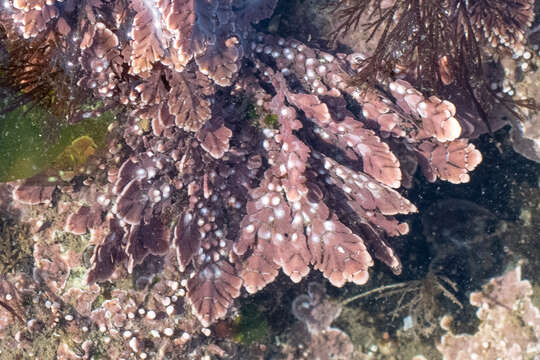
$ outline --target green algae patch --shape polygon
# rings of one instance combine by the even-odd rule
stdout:
[[[267,114],[264,118],[263,120],[265,125],[269,128],[274,129],[279,129],[279,125],[278,116],[275,114]]]
[[[246,112],[246,116],[247,120],[251,122],[257,119],[258,118],[258,114],[257,109],[253,103],[249,103],[247,106]]]
[[[47,169],[52,168],[57,171],[63,170],[72,171],[84,164],[90,155],[94,155],[98,148],[104,147],[107,128],[114,119],[114,115],[108,112],[98,117],[84,119],[73,126],[66,121],[56,118],[44,109],[38,106],[24,105],[5,114],[0,113],[0,162],[0,182],[4,182],[31,177]]]
[[[247,345],[264,340],[270,333],[269,325],[263,313],[259,311],[258,306],[254,304],[249,304],[242,307],[240,314],[233,322],[233,340],[239,343],[245,344]]]
[[[77,138],[70,143],[55,159],[53,167],[59,169],[61,175],[67,172],[74,172],[84,165],[90,156],[94,155],[96,153],[97,145],[92,138],[86,135]]]

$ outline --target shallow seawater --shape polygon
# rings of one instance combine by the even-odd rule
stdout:
[[[0,181],[5,182],[29,178],[41,172],[54,169],[58,170],[71,171],[84,165],[88,156],[93,155],[98,146],[103,149],[108,126],[112,121],[113,116],[110,112],[99,117],[88,118],[75,125],[70,125],[64,120],[59,119],[45,109],[38,106],[23,106],[6,114],[2,114],[0,118],[0,150],[2,157],[0,164]]]
[[[175,123],[169,118],[149,119],[142,110],[137,123],[123,124],[121,120],[141,109],[115,107],[99,116],[92,116],[74,125],[54,118],[43,106],[25,106],[4,114],[0,103],[0,360],[37,359],[97,359],[384,360],[461,359],[454,349],[470,349],[471,359],[497,360],[508,342],[516,344],[515,357],[500,358],[540,360],[540,165],[514,152],[510,126],[471,140],[484,157],[466,185],[440,181],[430,182],[417,170],[409,187],[397,191],[415,205],[419,212],[395,217],[409,226],[408,234],[389,238],[388,243],[403,264],[400,275],[376,259],[366,284],[335,287],[321,272],[313,270],[296,284],[282,272],[259,291],[236,294],[234,280],[220,288],[202,287],[200,300],[231,298],[232,305],[215,302],[209,313],[226,309],[218,319],[207,324],[191,310],[197,307],[186,293],[197,277],[231,280],[222,268],[199,271],[206,262],[241,261],[227,236],[242,233],[236,198],[229,193],[227,207],[212,223],[238,222],[229,231],[201,247],[186,262],[177,246],[169,248],[170,241],[198,236],[199,228],[189,226],[176,230],[183,220],[187,225],[194,215],[183,211],[194,204],[190,194],[200,191],[205,202],[212,199],[211,179],[229,172],[228,163],[199,179],[182,173],[184,167],[211,168],[219,156],[197,163],[157,137],[135,143],[136,134],[151,134],[158,121]],[[280,0],[273,16],[256,24],[257,30],[284,37],[291,36],[329,52],[351,52],[355,42],[365,41],[365,34],[355,34],[334,45],[327,30],[334,25],[326,0]],[[264,139],[261,133],[282,130],[278,115],[258,106],[256,99],[244,99],[225,85],[218,91],[196,90],[216,97],[207,104],[196,104],[202,114],[218,99],[228,106],[218,110],[220,121],[202,128],[209,132],[231,128],[243,136],[232,137],[235,148],[231,158],[244,156],[251,143]],[[55,187],[45,204],[22,205],[13,201],[12,192],[26,180],[38,198],[42,187]],[[152,188],[155,173],[168,166],[153,160],[155,153],[140,149],[164,147],[176,161],[162,177],[163,181]],[[112,190],[130,170],[135,180],[147,179],[144,197],[127,185],[119,190]],[[146,90],[159,99],[159,91],[169,92],[175,79],[160,75],[162,88],[144,89],[144,83],[128,96],[137,97]],[[258,153],[249,158],[250,170],[273,165]],[[111,205],[111,192],[129,199],[131,209]],[[203,139],[202,131],[185,143],[189,155]],[[235,90],[261,81],[251,72]],[[216,147],[229,135],[223,130],[209,142]],[[242,108],[242,117],[229,121],[227,110]],[[157,222],[146,203],[161,203]],[[299,129],[294,129],[310,147],[319,145]],[[111,208],[108,213],[94,212],[94,203]],[[122,25],[120,29],[133,41],[132,29]],[[322,198],[321,190],[314,187],[309,195]],[[146,161],[150,170],[132,169]],[[237,1],[239,12],[251,1]],[[120,222],[114,217],[123,210],[127,215]],[[201,205],[195,210],[205,215],[210,211]],[[208,224],[204,234],[219,232]],[[123,75],[135,61],[124,63]],[[211,257],[202,251],[216,248]],[[232,47],[238,39],[232,38],[226,45]],[[97,282],[87,283],[90,272]],[[104,265],[96,270],[97,257]],[[5,50],[0,46],[0,65]],[[0,45],[7,34],[1,30]],[[164,125],[163,139],[170,134]],[[242,65],[256,67],[246,59]],[[140,154],[144,160],[130,162]],[[195,76],[184,83],[200,81]],[[192,100],[181,99],[182,105]]]

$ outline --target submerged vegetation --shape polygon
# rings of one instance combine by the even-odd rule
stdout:
[[[430,267],[429,271],[423,279],[406,281],[378,287],[343,300],[340,305],[344,306],[361,299],[378,299],[386,303],[394,304],[388,313],[391,321],[404,316],[404,330],[410,330],[416,335],[422,336],[426,338],[432,336],[435,331],[438,327],[440,318],[448,308],[443,305],[443,301],[448,300],[460,309],[464,307],[457,297],[458,290],[457,284],[445,275],[437,273]]]
[[[226,24],[246,34],[229,37],[226,29],[207,31],[219,41],[203,49],[171,48],[150,59],[162,36],[175,36],[182,31],[166,33],[170,17],[153,18],[145,0],[79,2],[70,10],[61,0],[48,6],[59,13],[34,34],[23,40],[16,21],[9,42],[0,23],[0,119],[0,182],[16,182],[5,185],[6,194],[48,183],[56,195],[26,207],[23,219],[33,225],[32,232],[4,216],[0,197],[0,284],[15,284],[24,301],[0,295],[0,315],[13,322],[0,323],[0,358],[16,343],[15,359],[40,353],[46,359],[80,358],[295,359],[314,358],[326,351],[331,359],[367,352],[371,358],[412,358],[380,346],[403,341],[407,330],[423,342],[433,341],[442,331],[438,322],[445,312],[461,313],[471,289],[499,271],[508,257],[506,243],[487,230],[495,216],[479,209],[448,211],[450,202],[430,209],[424,204],[459,194],[441,182],[429,185],[414,174],[421,166],[430,182],[458,173],[452,182],[466,182],[481,158],[470,140],[492,129],[489,114],[496,104],[536,106],[533,102],[512,100],[510,95],[492,87],[489,65],[500,71],[496,57],[521,51],[523,31],[532,21],[525,10],[531,1],[475,0],[337,0],[332,11],[341,23],[333,35],[366,31],[376,46],[373,54],[325,52],[294,40],[272,36],[282,15],[277,13],[266,34],[247,31],[249,24]],[[302,333],[291,314],[291,304],[313,308],[314,321],[325,325],[306,343],[307,320]],[[487,176],[500,183],[522,175],[515,169],[506,179],[491,161],[498,154],[486,157]],[[481,30],[474,23],[488,20],[490,10],[497,14],[504,3],[513,4],[514,18],[498,17]],[[441,228],[430,227],[431,238],[413,225],[416,208]],[[309,280],[325,291],[322,307],[310,293],[296,297]],[[347,336],[369,322],[371,337]],[[442,112],[425,115],[419,104],[444,107]],[[72,29],[54,37],[57,24],[67,20]],[[380,118],[370,118],[361,110],[378,105]],[[443,135],[427,131],[451,123],[455,126]],[[482,199],[493,188],[484,188],[469,198]],[[202,28],[199,16],[190,26],[196,35]],[[351,297],[369,279],[372,289]],[[331,290],[332,301],[325,299],[328,281],[337,286]],[[415,98],[405,107],[399,91]],[[80,15],[92,12],[89,23],[79,24]],[[378,102],[360,98],[367,88]],[[220,2],[215,19],[225,20],[225,14]],[[495,39],[481,32],[489,28],[500,33]],[[186,51],[185,59],[169,58],[176,51]],[[324,309],[330,309],[331,319],[324,321]],[[152,34],[156,22],[164,32]],[[418,251],[416,240],[430,250]],[[526,254],[531,247],[518,239]],[[257,6],[246,0],[228,2]],[[99,164],[88,161],[104,154]],[[385,262],[394,272],[379,268]],[[246,291],[260,297],[246,299]],[[414,238],[401,239],[410,230]]]
[[[270,330],[268,322],[265,317],[256,304],[246,304],[241,310],[239,315],[234,320],[232,325],[233,339],[237,342],[249,345],[255,342],[261,342],[270,335]]]
[[[0,152],[3,156],[0,160],[0,182],[10,181],[32,177],[44,170],[51,168],[57,171],[75,171],[86,162],[87,158],[92,155],[99,149],[104,148],[107,129],[114,119],[113,112],[108,112],[98,117],[85,119],[73,125],[57,119],[45,109],[38,105],[26,104],[2,115],[0,111]]]
[[[31,264],[33,260],[32,254],[33,248],[33,241],[29,230],[29,226],[24,224],[20,224],[8,214],[4,214],[0,208],[0,277],[7,273]]]
[[[408,0],[386,1],[362,0],[339,0],[331,9],[340,21],[333,34],[334,40],[346,32],[363,31],[369,33],[368,42],[374,39],[375,50],[366,57],[358,56],[357,60],[360,70],[350,80],[353,85],[363,88],[370,84],[375,84],[393,74],[401,74],[411,79],[422,92],[445,97],[454,102],[466,104],[465,108],[475,116],[481,117],[489,131],[491,131],[490,113],[499,103],[517,117],[522,116],[514,107],[519,106],[536,109],[535,98],[513,100],[511,96],[493,88],[493,76],[487,68],[491,57],[498,58],[506,54],[521,56],[526,50],[522,43],[527,34],[522,30],[531,25],[534,17],[532,10],[535,1],[527,0],[472,0]]]
[[[63,58],[60,49],[63,45],[56,39],[48,39],[44,41],[32,41],[29,45],[8,36],[4,27],[0,26],[0,133],[0,182],[4,182],[28,178],[48,169],[52,170],[42,175],[45,179],[62,171],[67,181],[86,162],[87,158],[105,147],[107,128],[115,120],[115,113],[112,108],[103,106],[102,101],[96,100],[86,91],[76,85],[76,75],[70,61]]]

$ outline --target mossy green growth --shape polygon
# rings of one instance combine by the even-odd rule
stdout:
[[[38,105],[25,105],[2,115],[0,106],[0,158],[0,182],[10,181],[32,177],[42,171],[53,167],[57,170],[70,169],[81,165],[89,155],[93,154],[96,148],[104,147],[108,125],[114,120],[114,114],[107,112],[98,117],[85,119],[72,126],[65,120],[57,119],[47,111]]]
[[[246,114],[247,120],[250,121],[256,120],[258,118],[258,114],[257,109],[254,104],[250,103],[249,103],[247,107]]]
[[[278,117],[276,114],[269,114],[264,117],[264,124],[269,128],[273,129],[277,129],[279,128],[279,124]]]
[[[13,220],[5,218],[0,215],[0,276],[9,272],[14,269],[19,270],[24,270],[27,264],[31,269],[33,258],[33,240],[27,225],[22,224],[18,224]]]
[[[260,342],[270,335],[270,330],[269,325],[263,313],[259,310],[257,305],[253,304],[249,304],[242,307],[240,314],[233,322],[233,338],[236,342],[249,345],[255,342]]]

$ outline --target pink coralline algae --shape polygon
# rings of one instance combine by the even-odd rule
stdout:
[[[176,358],[174,351],[182,351],[183,346],[192,340],[199,341],[195,335],[200,331],[200,324],[194,317],[184,318],[180,325],[176,316],[183,310],[183,300],[179,283],[165,278],[173,278],[178,272],[173,254],[163,261],[162,280],[153,280],[152,291],[131,288],[127,290],[115,289],[104,297],[103,288],[96,284],[83,284],[81,270],[81,256],[71,249],[66,249],[54,239],[63,232],[56,230],[39,235],[54,245],[48,246],[36,245],[32,275],[21,272],[0,276],[0,337],[2,341],[1,353],[4,357],[8,348],[15,356],[32,355],[37,347],[43,357],[63,360],[72,359],[89,359],[100,351],[101,345],[107,348],[107,358],[114,359],[141,358],[145,357],[159,359]],[[201,358],[200,352],[196,350],[190,358]],[[138,276],[138,282],[144,281],[144,276]],[[45,345],[38,345],[43,339]]]
[[[482,161],[481,153],[462,136],[462,124],[453,103],[435,96],[428,96],[403,79],[382,79],[378,87],[355,88],[347,80],[359,71],[356,54],[330,54],[294,40],[254,32],[252,25],[272,15],[276,0],[242,0],[208,1],[197,0],[129,1],[12,1],[2,10],[0,18],[5,19],[8,41],[55,41],[54,61],[64,62],[75,82],[106,108],[121,106],[123,110],[112,127],[108,153],[102,160],[95,175],[86,175],[82,186],[61,185],[41,188],[33,182],[18,184],[12,196],[23,204],[56,204],[55,193],[69,196],[70,202],[63,202],[63,229],[74,234],[92,233],[93,254],[86,279],[88,283],[101,282],[118,275],[120,268],[132,272],[147,259],[159,259],[175,251],[178,269],[186,275],[187,296],[193,312],[205,327],[225,316],[243,288],[253,294],[273,282],[281,269],[295,283],[306,277],[313,268],[320,271],[335,287],[350,282],[365,284],[374,256],[399,274],[402,266],[392,247],[390,238],[408,233],[408,225],[394,216],[416,212],[416,207],[399,193],[400,186],[408,186],[418,164],[429,181],[443,180],[455,183],[469,182],[469,173]],[[61,271],[58,265],[51,258],[50,270]],[[120,302],[107,303],[113,313]],[[58,283],[49,283],[52,288],[63,287]]]
[[[438,347],[445,359],[537,359],[540,355],[540,310],[531,302],[532,287],[528,280],[521,280],[521,265],[499,277],[493,279],[483,286],[481,291],[472,293],[470,297],[470,303],[478,308],[476,314],[481,322],[477,332],[472,335],[464,334],[456,335],[448,333],[443,336]],[[448,330],[444,323],[448,322],[443,318],[441,325]]]
[[[350,338],[346,333],[339,329],[331,327],[331,323],[341,314],[341,304],[333,303],[328,299],[324,288],[319,284],[311,282],[308,286],[308,294],[303,294],[297,297],[293,302],[292,307],[292,311],[295,317],[302,323],[303,327],[300,331],[295,331],[293,339],[298,340],[299,344],[303,349],[301,357],[306,359],[313,358],[321,360],[340,359],[344,360],[353,358],[354,348]]]

